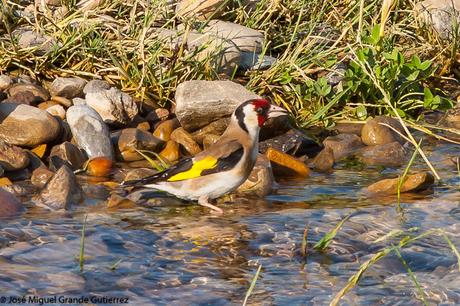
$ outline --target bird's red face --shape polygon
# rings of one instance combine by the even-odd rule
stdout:
[[[267,100],[263,99],[255,99],[251,101],[254,108],[254,110],[257,114],[257,118],[259,127],[262,127],[265,122],[268,118],[268,113],[271,105],[270,104]]]

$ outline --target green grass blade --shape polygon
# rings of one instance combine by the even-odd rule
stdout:
[[[261,270],[262,266],[263,265],[259,265],[259,266],[257,270],[255,275],[254,276],[250,286],[246,294],[245,298],[243,302],[243,306],[246,306],[247,304],[247,302],[255,286]]]
[[[336,227],[329,232],[324,235],[323,238],[314,245],[314,249],[321,251],[324,251],[329,245],[335,237],[337,233],[339,230],[343,225],[351,216],[351,214],[349,214],[336,225]]]
[[[413,163],[415,159],[418,154],[420,146],[422,142],[423,138],[421,138],[417,145],[417,147],[414,151],[412,155],[410,160],[404,170],[403,174],[400,178],[398,182],[397,191],[397,203],[398,211],[402,211],[401,204],[401,188]]]

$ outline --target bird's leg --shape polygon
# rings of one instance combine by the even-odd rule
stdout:
[[[202,196],[198,199],[198,203],[202,206],[207,207],[214,211],[218,212],[219,214],[223,214],[223,210],[212,204],[208,202],[208,196]]]

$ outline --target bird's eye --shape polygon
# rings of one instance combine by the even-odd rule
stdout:
[[[257,114],[258,113],[259,114],[263,113],[263,108],[259,107],[256,109]]]

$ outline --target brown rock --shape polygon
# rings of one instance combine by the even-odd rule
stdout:
[[[138,169],[133,169],[128,172],[125,177],[124,180],[126,182],[134,180],[142,179],[155,174],[159,172],[158,171],[148,168],[136,168]]]
[[[56,102],[62,106],[67,108],[73,105],[72,101],[71,100],[64,97],[58,96],[52,96],[51,99],[52,102]]]
[[[176,129],[175,129],[171,135],[171,139],[175,141],[181,145],[187,152],[193,156],[201,152],[201,149],[198,144],[194,141],[192,136],[186,131],[181,127]]]
[[[334,164],[335,159],[334,158],[334,154],[333,150],[329,147],[326,147],[317,155],[313,161],[313,165],[314,169],[320,172],[327,172],[331,170]]]
[[[167,120],[162,122],[158,125],[153,133],[154,136],[164,141],[169,141],[170,139],[171,134],[174,130],[180,126],[179,121],[175,118],[173,119]]]
[[[128,199],[114,193],[112,194],[111,194],[107,201],[107,207],[110,208],[131,208],[136,206],[136,203],[129,199]]]
[[[146,121],[142,121],[144,122],[139,122],[136,126],[136,128],[143,131],[148,131],[146,132],[150,131],[151,128],[149,123]]]
[[[412,192],[425,190],[432,186],[434,182],[434,176],[430,173],[427,172],[423,173],[418,173],[410,175],[407,175],[405,180],[400,189],[401,193],[406,192]],[[385,179],[377,182],[371,185],[364,190],[367,192],[373,194],[386,194],[390,195],[393,194],[397,194],[397,189],[399,182],[399,178],[395,178],[391,179]]]
[[[146,119],[149,123],[154,124],[158,122],[158,121],[162,121],[166,120],[169,116],[169,112],[167,109],[163,108],[156,108],[155,110],[148,113],[146,117]]]
[[[47,145],[46,144],[42,144],[40,145],[39,145],[30,150],[33,153],[38,157],[41,158],[43,157],[46,151],[47,147]]]
[[[28,155],[26,151],[18,147],[8,144],[0,138],[0,165],[3,169],[7,171],[11,171],[23,169],[27,167],[29,163],[29,159]]]
[[[247,180],[241,185],[236,189],[235,193],[239,194],[250,195],[255,195],[259,197],[263,197],[271,193],[274,181],[274,178],[270,161],[265,155],[259,154],[257,158],[256,163]]]
[[[21,93],[28,92],[32,94],[35,98],[35,103],[41,102],[49,100],[50,96],[48,92],[45,89],[40,86],[33,84],[20,83],[14,85],[10,87],[7,91],[10,97],[16,96],[16,95]]]
[[[354,134],[358,136],[361,136],[361,132],[364,125],[365,124],[359,123],[350,123],[344,122],[346,123],[337,123],[332,129],[338,131],[339,134]]]
[[[66,112],[64,108],[60,105],[55,105],[46,109],[47,112],[53,116],[58,117],[62,120],[64,120],[66,116]]]
[[[204,151],[205,150],[207,149],[219,140],[221,136],[216,135],[212,134],[206,134],[202,141]]]
[[[206,20],[211,17],[218,18],[220,15],[225,4],[225,0],[181,0],[176,7],[176,14],[180,17],[193,17],[197,18],[201,20]]]
[[[333,151],[335,162],[351,154],[355,151],[363,146],[363,145],[359,136],[352,134],[339,134],[339,135],[327,137],[323,142],[324,146],[329,148]]]
[[[23,211],[23,206],[19,200],[12,194],[0,188],[0,217],[11,217],[17,215]]]
[[[82,168],[86,160],[84,153],[77,147],[73,144],[69,142],[64,142],[64,143],[54,146],[51,150],[49,158],[49,163],[51,168],[58,169],[65,165],[69,166],[73,170],[77,170]]]
[[[38,108],[44,110],[45,110],[50,107],[57,105],[58,105],[58,103],[54,101],[50,100],[50,101],[43,102],[37,105]]]
[[[225,117],[227,118],[222,118],[212,122],[204,127],[203,127],[192,133],[192,136],[195,141],[200,144],[203,144],[204,138],[209,134],[217,135],[219,136],[223,134],[227,127],[230,122],[230,117]]]
[[[66,166],[62,166],[47,183],[45,187],[41,192],[40,195],[35,197],[34,200],[37,205],[49,208],[53,210],[68,209],[73,205],[78,204],[82,199],[82,190],[78,184],[74,173]]]
[[[399,142],[396,141],[391,143],[373,146],[364,147],[357,151],[355,155],[360,161],[368,165],[376,166],[395,167],[402,166],[405,162],[407,157],[407,153]]]
[[[112,169],[113,164],[112,160],[106,157],[97,157],[92,159],[88,162],[87,169],[87,173],[92,176],[100,177],[104,177],[109,175]]]
[[[168,140],[165,147],[159,154],[160,156],[167,159],[170,162],[174,162],[178,160],[180,158],[179,145],[178,143],[172,140]]]
[[[1,177],[0,180],[0,187],[8,186],[13,185],[13,184],[9,178],[5,177]]]
[[[54,173],[46,168],[47,167],[41,167],[36,169],[32,172],[31,183],[35,186],[41,188],[43,188],[52,177],[53,177]]]
[[[35,96],[32,92],[28,91],[23,91],[25,92],[19,92],[12,96],[11,96],[3,101],[3,102],[7,102],[19,104],[24,104],[34,106],[38,103],[42,101],[41,97],[39,97]]]
[[[60,132],[60,126],[58,121],[52,116],[45,111],[39,109],[34,107],[22,104],[6,103],[0,103],[0,137],[4,139],[7,143],[15,145],[32,147],[41,144],[50,142],[56,139]]]
[[[458,129],[460,129],[460,106],[457,107],[452,109],[447,112],[444,120],[446,124],[448,127],[452,127]]]
[[[133,128],[128,128],[123,130],[122,130],[120,135],[118,139],[118,148],[121,153],[123,160],[128,161],[134,161],[143,159],[142,155],[136,152],[136,150],[144,150],[156,152],[160,150],[164,143],[162,140],[154,136],[148,132]]]
[[[83,95],[83,89],[87,83],[85,80],[77,77],[66,78],[62,77],[57,77],[52,83],[50,87],[50,91],[53,96],[61,96],[70,99]]]
[[[381,124],[386,124],[392,127],[404,135],[405,134],[401,125],[398,120],[390,117],[382,116],[378,116],[378,117],[368,120],[362,129],[361,134],[362,139],[363,143],[369,146],[373,145],[377,145],[386,144],[396,141],[404,143],[402,137],[395,132],[389,127]]]
[[[284,176],[290,176],[305,177],[309,176],[310,171],[308,167],[302,162],[291,156],[287,154],[272,148],[269,148],[266,153],[267,158],[271,161],[272,166],[275,177]]]

